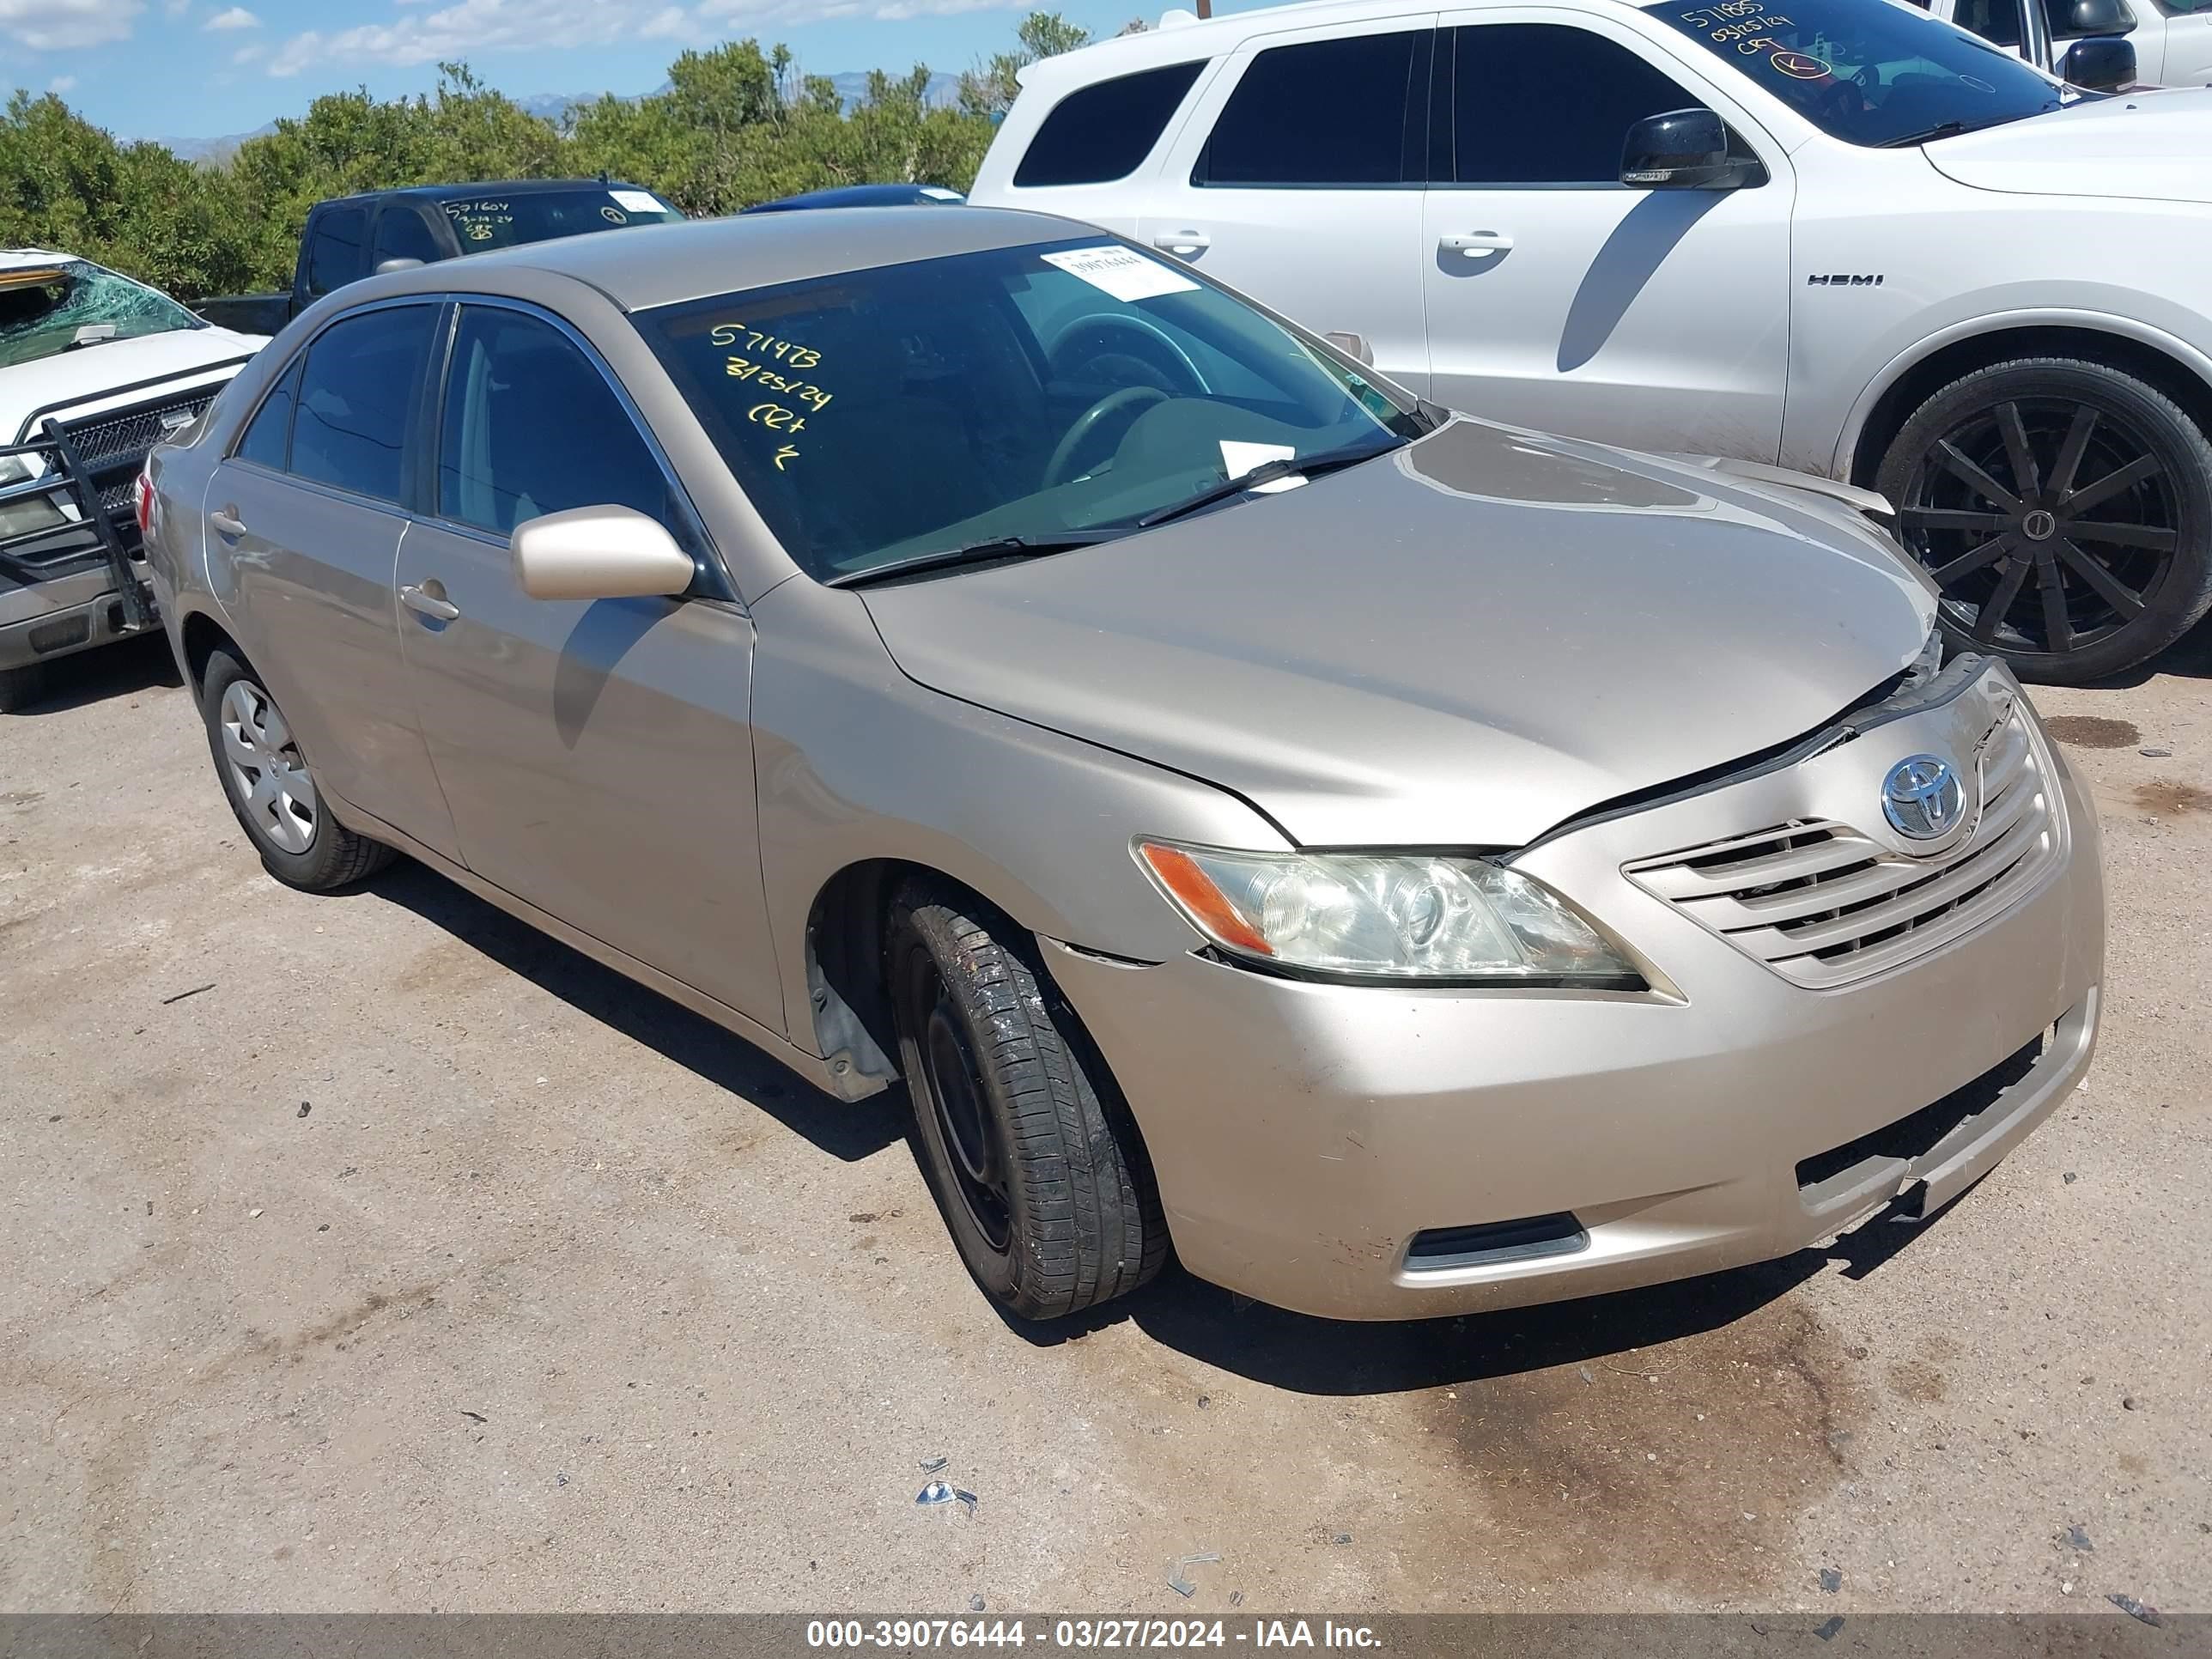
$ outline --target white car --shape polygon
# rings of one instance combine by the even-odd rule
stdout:
[[[0,713],[34,700],[45,663],[136,631],[153,620],[141,586],[135,483],[149,449],[193,421],[266,340],[209,325],[166,294],[76,256],[38,249],[0,250]]]
[[[1346,0],[1255,11],[1114,40],[1032,67],[970,193],[977,204],[1042,209],[1085,219],[1192,263],[1314,329],[1353,336],[1380,371],[1420,393],[1491,419],[1653,450],[1704,452],[1871,485],[1896,505],[1898,537],[1934,574],[1955,644],[2006,656],[2027,677],[2078,683],[2131,666],[2179,637],[2212,601],[2212,91],[2103,97],[2069,88],[1953,25],[1891,0],[1626,3],[1571,0],[1416,8],[1401,0]],[[1054,350],[1062,374],[1174,381],[1203,371],[1166,342],[1128,328],[1070,331]]]
[[[2073,64],[2084,40],[2124,38],[2133,49],[2136,65],[2132,79],[2150,86],[2202,86],[2212,82],[2212,0],[1906,0],[2014,52],[2027,61],[2078,81]]]

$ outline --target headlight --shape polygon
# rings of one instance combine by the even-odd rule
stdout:
[[[1441,856],[1256,853],[1139,842],[1137,855],[1165,894],[1204,935],[1224,952],[1290,971],[1355,978],[1521,984],[1567,982],[1592,988],[1642,988],[1642,976],[1580,915],[1534,880],[1482,860]]]

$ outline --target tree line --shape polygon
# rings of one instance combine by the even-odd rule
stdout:
[[[927,66],[898,78],[878,70],[849,109],[829,78],[800,73],[789,51],[747,40],[684,53],[670,66],[665,88],[641,99],[603,98],[572,108],[558,122],[532,113],[458,64],[442,64],[434,93],[380,101],[364,89],[318,97],[303,118],[283,119],[218,163],[195,165],[153,141],[121,142],[75,112],[59,96],[15,91],[0,119],[0,246],[35,246],[76,253],[187,299],[289,286],[301,228],[315,202],[355,191],[413,184],[605,173],[653,190],[692,216],[715,216],[800,191],[855,183],[912,181],[967,190],[1027,63],[1088,43],[1088,33],[1054,13],[1036,12],[1020,23],[1013,47],[963,73],[953,106],[933,106]]]

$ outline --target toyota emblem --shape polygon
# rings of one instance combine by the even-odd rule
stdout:
[[[1957,771],[1948,762],[1935,755],[1919,754],[1901,761],[1888,772],[1882,787],[1882,805],[1887,820],[1902,836],[1913,841],[1934,841],[1946,836],[1960,823],[1966,806],[1963,786]]]

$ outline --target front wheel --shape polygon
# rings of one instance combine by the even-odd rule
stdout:
[[[1906,422],[1887,452],[1876,483],[1898,509],[1899,538],[1942,588],[1941,623],[1954,647],[2003,655],[2027,680],[2079,684],[2132,668],[2174,642],[2212,607],[2212,447],[2190,416],[2158,390],[2111,366],[2083,361],[2043,358],[2002,363],[1966,376],[1933,395]]]
[[[234,814],[270,874],[285,884],[308,891],[329,891],[362,879],[392,860],[393,849],[354,833],[337,822],[324,801],[295,734],[273,697],[250,669],[224,651],[217,651],[209,659],[202,686],[202,700],[211,755]]]
[[[887,967],[903,1073],[913,1106],[917,1155],[964,1264],[987,1293],[1016,1316],[1037,1321],[1071,1314],[1132,1291],[1157,1273],[1166,1256],[1167,1235],[1135,1128],[1072,1009],[1042,975],[1019,930],[948,885],[916,881],[899,892],[890,917]]]

